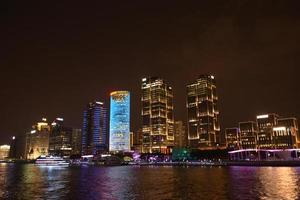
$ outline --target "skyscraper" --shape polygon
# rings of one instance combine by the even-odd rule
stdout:
[[[72,128],[64,126],[64,119],[62,118],[56,118],[51,125],[51,130],[49,138],[49,153],[50,155],[63,156],[69,156],[71,155],[72,147],[71,141],[72,137]]]
[[[169,153],[171,148],[174,146],[174,125],[173,102],[173,94],[172,87],[166,83],[163,79],[155,77],[148,78],[142,78],[142,99],[141,97],[142,104],[142,124],[143,140],[142,151],[145,153]]]
[[[48,155],[49,143],[49,139],[50,127],[48,123],[46,118],[43,118],[42,121],[38,122],[37,124],[32,126],[32,128],[30,132],[26,133],[26,148],[25,146],[26,152],[26,158],[29,159],[35,159],[42,155],[44,155],[42,156]]]
[[[110,128],[109,147],[109,151],[113,152],[126,151],[130,151],[130,95],[129,91],[115,91],[110,94]]]
[[[221,137],[220,132],[219,117],[219,113],[217,105],[218,99],[216,88],[216,84],[215,77],[211,75],[201,75],[194,83],[187,85],[187,100],[188,122],[188,134],[189,146],[192,148],[206,149],[207,148],[215,148],[220,145],[221,141],[223,143],[224,137]]]
[[[85,155],[94,155],[107,151],[108,144],[107,143],[107,110],[104,106],[104,102],[95,101],[88,104],[86,109],[84,112],[83,120],[82,139],[82,154]]]

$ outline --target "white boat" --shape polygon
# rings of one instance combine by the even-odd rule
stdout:
[[[55,156],[40,156],[40,157],[36,159],[35,164],[43,166],[69,166],[69,163],[64,160],[63,158]]]

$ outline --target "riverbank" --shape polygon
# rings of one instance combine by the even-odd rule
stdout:
[[[206,162],[202,161],[177,162],[144,162],[120,164],[116,164],[94,163],[92,162],[88,164],[86,163],[81,163],[71,164],[70,162],[70,166],[100,166],[104,167],[115,166],[181,166],[185,167],[190,166],[213,166],[217,167],[236,166],[249,166],[258,167],[262,166],[279,167],[300,167],[300,160],[290,160],[288,161],[210,161]],[[10,161],[5,161],[1,160],[0,163],[6,163],[27,164],[31,164],[35,163],[32,160],[28,161],[24,160]]]
[[[228,161],[208,162],[166,162],[146,163],[140,163],[136,165],[143,166],[217,166],[215,167],[224,166],[250,166],[257,167],[261,166],[280,167],[285,167],[283,166],[290,167],[300,167],[300,161],[296,160],[298,161]]]

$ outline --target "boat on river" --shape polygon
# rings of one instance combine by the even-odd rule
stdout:
[[[45,166],[67,166],[65,167],[69,166],[69,163],[67,161],[60,157],[54,156],[40,156],[40,157],[36,159],[35,163],[36,165]]]

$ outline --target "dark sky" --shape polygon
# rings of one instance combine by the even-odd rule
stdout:
[[[0,79],[0,144],[8,141],[10,136],[23,133],[30,128],[32,124],[44,116],[50,119],[60,115],[68,125],[80,128],[82,123],[82,113],[86,104],[94,99],[103,100],[109,105],[108,97],[111,90],[130,90],[132,94],[132,129],[136,131],[140,122],[139,112],[140,84],[141,78],[145,76],[159,76],[166,79],[174,88],[175,104],[175,119],[186,120],[185,98],[186,84],[192,82],[202,73],[213,73],[217,78],[222,128],[235,126],[238,121],[255,119],[256,114],[267,112],[275,112],[283,116],[293,116],[300,117],[299,83],[300,61],[300,1],[257,0],[199,1],[140,1],[105,1],[89,3],[82,1],[38,1],[1,2],[0,15],[0,64],[1,68]]]

